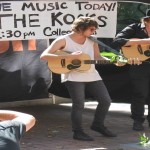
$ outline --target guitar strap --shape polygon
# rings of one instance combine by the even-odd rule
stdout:
[[[90,36],[89,39],[99,44],[99,45],[104,47],[111,52],[112,52],[117,55],[122,56],[124,56],[116,50],[108,46],[102,42],[98,40],[92,36]]]

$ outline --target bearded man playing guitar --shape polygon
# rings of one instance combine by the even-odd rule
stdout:
[[[150,90],[150,40],[150,9],[146,9],[146,16],[142,18],[140,23],[134,23],[124,28],[122,31],[117,34],[113,42],[113,48],[118,49],[122,49],[123,54],[130,60],[130,64],[134,64],[136,60],[143,63],[139,65],[131,65],[129,73],[130,73],[131,81],[133,88],[133,92],[131,104],[131,118],[134,120],[133,125],[133,130],[139,131],[144,130],[143,121],[144,123],[145,118],[144,114],[146,101],[148,97]],[[147,118],[150,128],[150,98],[148,101],[148,114]]]
[[[93,141],[93,138],[84,132],[82,124],[82,115],[84,107],[85,95],[85,90],[91,94],[98,102],[98,104],[95,113],[94,119],[92,124],[91,129],[98,132],[107,137],[116,137],[116,135],[110,131],[105,127],[104,122],[106,115],[109,109],[111,103],[111,99],[99,73],[96,71],[94,63],[90,65],[92,66],[87,70],[79,71],[76,70],[76,63],[77,65],[81,62],[76,60],[79,60],[83,53],[89,55],[91,59],[100,60],[107,60],[101,56],[99,49],[98,44],[94,42],[88,38],[95,32],[98,27],[98,23],[93,18],[87,17],[79,17],[73,22],[72,26],[72,32],[66,35],[60,37],[53,41],[51,45],[41,54],[41,59],[50,61],[55,59],[60,58],[60,62],[62,66],[62,68],[66,66],[66,61],[64,60],[68,58],[76,61],[74,61],[68,65],[67,69],[71,71],[61,74],[61,81],[64,83],[68,90],[72,101],[72,106],[71,119],[72,123],[73,139],[85,141]],[[68,51],[68,54],[64,53],[64,51]],[[61,52],[61,55],[56,54]],[[64,59],[62,58],[64,55]]]

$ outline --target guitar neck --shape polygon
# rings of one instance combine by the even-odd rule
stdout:
[[[84,64],[112,64],[112,62],[108,60],[84,60]]]

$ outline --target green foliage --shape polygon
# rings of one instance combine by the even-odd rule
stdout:
[[[117,29],[118,31],[123,29],[126,26],[132,23],[139,22],[140,22],[140,18],[141,18],[146,15],[145,14],[146,9],[150,8],[150,5],[142,3],[138,3],[134,2],[136,3],[126,2],[119,2],[118,5],[118,9],[117,13],[118,11],[117,18]]]
[[[111,62],[116,62],[118,57],[117,55],[111,52],[101,52],[101,54],[103,57],[107,57],[110,61]]]
[[[118,62],[118,61],[123,63],[127,63],[127,61],[124,57],[120,56],[117,55],[111,52],[102,52],[101,55],[108,58],[110,61],[111,62]]]
[[[145,147],[150,147],[150,141],[149,137],[146,136],[144,132],[143,134],[140,134],[139,139],[139,144]]]
[[[101,55],[108,58],[113,58],[111,57],[117,56],[117,55],[111,52],[101,52]]]

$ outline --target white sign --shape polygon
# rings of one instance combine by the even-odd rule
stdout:
[[[110,38],[114,37],[116,32],[117,12],[117,2],[113,1],[87,1],[89,2],[81,1],[79,2],[73,1],[20,1],[0,1],[0,41],[9,40],[17,40],[40,39],[52,39],[62,35],[64,35],[70,32],[71,26],[74,20],[80,16],[85,16],[94,17],[97,21],[99,25],[99,29],[96,31],[95,36],[100,37],[106,37]]]

